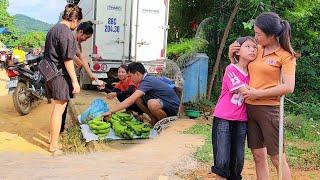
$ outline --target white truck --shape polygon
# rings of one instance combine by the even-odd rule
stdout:
[[[90,20],[94,22],[94,32],[93,37],[82,43],[82,48],[83,52],[88,58],[90,67],[97,78],[104,79],[117,76],[117,68],[123,63],[138,61],[144,64],[148,72],[155,73],[164,66],[164,61],[166,57],[166,52],[168,25],[169,5],[169,0],[81,0],[77,5],[82,8],[83,17],[83,21]],[[84,88],[91,82],[84,70],[81,70],[79,79],[81,87]]]

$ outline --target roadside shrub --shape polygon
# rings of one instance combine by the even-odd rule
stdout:
[[[167,53],[168,59],[177,60],[181,55],[186,54],[199,53],[204,52],[205,54],[207,47],[208,43],[206,40],[199,38],[194,38],[192,39],[181,39],[180,42],[177,42],[168,44]]]

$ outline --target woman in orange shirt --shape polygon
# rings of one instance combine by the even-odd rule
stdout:
[[[259,15],[254,22],[254,26],[255,38],[259,45],[257,58],[248,65],[248,69],[250,77],[248,91],[243,94],[246,99],[248,118],[248,145],[252,152],[256,167],[257,179],[269,179],[269,175],[267,159],[267,154],[269,155],[274,166],[278,168],[279,163],[278,158],[279,137],[280,101],[280,96],[293,92],[295,85],[295,73],[296,59],[297,55],[291,46],[290,40],[291,36],[291,29],[290,25],[287,21],[280,18],[276,13],[270,12],[266,12]],[[283,154],[283,170],[282,168],[283,179],[291,179],[291,172],[284,153]],[[229,46],[229,57],[232,61],[232,54],[239,50],[239,44],[236,42]]]
[[[105,92],[109,93],[107,95],[108,100],[109,99],[112,99],[116,97],[121,102],[123,101],[134,93],[137,88],[137,85],[133,83],[133,82],[129,76],[128,78],[127,71],[127,66],[125,65],[121,65],[118,69],[118,77],[120,81],[119,81],[111,91],[106,88],[104,83],[102,86],[98,86],[98,87],[100,90],[105,89]],[[142,110],[135,104],[134,104],[129,107],[126,110],[137,112],[138,114],[142,114]]]

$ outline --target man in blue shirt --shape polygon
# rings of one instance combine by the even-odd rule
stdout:
[[[134,103],[138,105],[140,109],[150,116],[151,120],[150,124],[154,125],[160,120],[167,117],[177,115],[179,109],[180,101],[178,97],[173,88],[169,86],[169,84],[160,79],[155,77],[148,74],[142,64],[138,62],[133,62],[128,65],[128,75],[134,83],[138,85],[137,90],[129,97],[125,100],[119,104],[110,109],[111,110],[105,114],[110,115],[111,113],[119,111],[128,107]]]

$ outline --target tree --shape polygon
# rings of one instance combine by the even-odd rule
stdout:
[[[297,61],[296,81],[295,92],[287,97],[297,103],[301,103],[305,108],[300,108],[290,103],[286,104],[286,110],[296,113],[302,114],[307,109],[312,109],[313,113],[309,113],[309,117],[320,119],[319,113],[320,97],[319,91],[320,87],[320,5],[320,0],[241,0],[240,6],[231,28],[225,41],[226,46],[232,43],[237,37],[242,36],[253,35],[253,25],[249,22],[262,12],[274,11],[282,18],[289,21],[292,28],[292,37],[291,41],[294,49],[302,55]],[[215,101],[218,97],[220,93],[220,87],[225,68],[230,62],[227,55],[228,48],[223,48],[221,53],[221,42],[224,41],[226,26],[236,0],[221,1],[199,0],[171,0],[170,9],[170,19],[169,42],[180,41],[180,39],[192,37],[190,30],[189,22],[195,19],[199,21],[207,19],[199,24],[198,30],[209,43],[207,50],[209,58],[209,75],[214,74],[214,81],[209,81],[209,88],[212,88],[211,101]],[[179,33],[178,37],[175,36],[175,32]],[[210,69],[214,66],[214,70]]]
[[[235,17],[237,13],[240,6],[240,4],[241,0],[237,0],[236,4],[229,19],[223,35],[222,41],[221,41],[217,56],[213,70],[213,72],[211,76],[211,79],[209,84],[207,98],[209,99],[211,98],[212,88],[215,78],[215,76],[218,70],[222,54],[226,41],[228,37],[228,35]]]
[[[17,29],[15,27],[13,23],[13,18],[7,11],[7,7],[8,9],[9,4],[8,0],[0,0],[0,27],[4,27],[9,29],[8,30],[12,33],[9,35],[0,35],[0,41],[8,45],[10,45],[13,43],[14,39],[16,36]]]
[[[31,48],[40,47],[44,46],[45,42],[45,40],[46,36],[44,32],[30,32],[24,35],[20,38],[14,42],[14,45],[20,45],[26,48]]]

